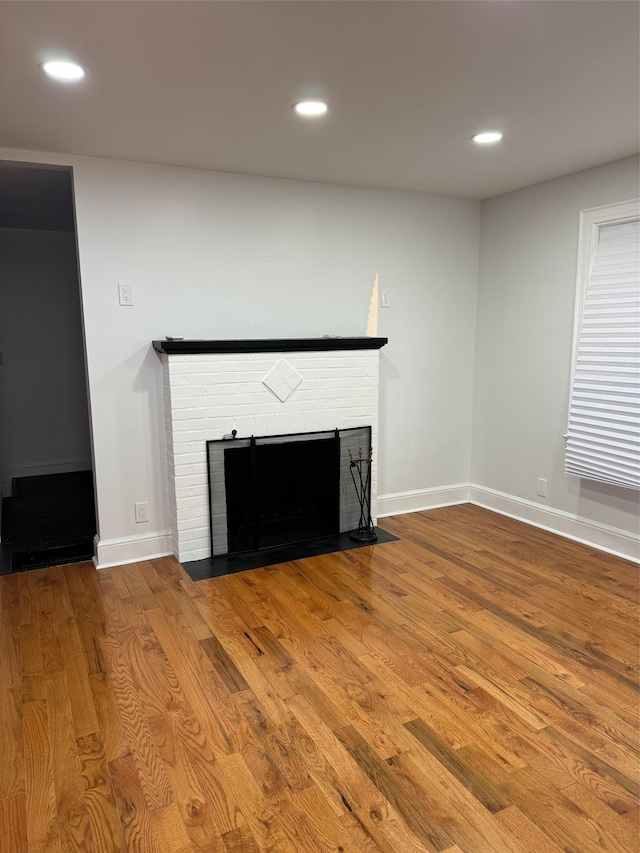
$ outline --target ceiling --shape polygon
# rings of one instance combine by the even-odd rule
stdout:
[[[268,0],[141,2],[19,2],[0,2],[0,146],[169,164],[276,177],[431,192],[482,199],[637,153],[639,130],[639,4],[622,0],[478,0],[431,2],[323,0]],[[38,64],[53,56],[72,58],[88,68],[88,76],[77,86],[56,83],[44,77]],[[326,117],[306,120],[294,115],[290,105],[304,97],[323,97],[331,107]],[[505,132],[502,144],[482,149],[469,142],[473,132],[496,128]]]

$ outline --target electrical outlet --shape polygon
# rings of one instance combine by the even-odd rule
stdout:
[[[135,517],[136,523],[143,523],[149,521],[149,507],[148,502],[141,502],[135,504]]]
[[[547,496],[547,479],[538,478],[537,483],[537,495],[543,497]]]
[[[390,296],[388,291],[381,291],[381,306],[387,308],[385,307],[390,307],[391,303],[390,302]]]
[[[133,287],[131,284],[121,283],[118,285],[119,293],[119,302],[120,306],[134,306],[134,300]]]

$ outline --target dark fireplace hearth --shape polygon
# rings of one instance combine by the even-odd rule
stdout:
[[[350,533],[359,527],[361,508],[351,472],[351,459],[369,458],[371,450],[371,428],[367,426],[301,434],[213,440],[207,442],[207,454],[212,552],[209,558],[184,562],[184,567],[193,580],[197,580],[328,553],[361,547],[372,543],[352,540]],[[376,528],[377,542],[387,542],[397,538]]]

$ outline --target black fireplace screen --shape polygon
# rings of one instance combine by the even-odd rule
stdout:
[[[332,431],[261,437],[221,439],[207,442],[212,556],[258,550],[321,538],[352,530],[358,526],[360,507],[350,471],[350,459],[369,455],[371,447],[371,428],[367,426]]]

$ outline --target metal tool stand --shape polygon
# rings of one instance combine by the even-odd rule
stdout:
[[[372,448],[366,457],[361,454],[363,449],[359,448],[359,459],[354,459],[351,451],[349,451],[351,477],[353,481],[360,508],[360,512],[358,528],[350,533],[350,538],[355,541],[364,543],[377,541],[377,536],[370,512],[370,485],[372,454]]]

